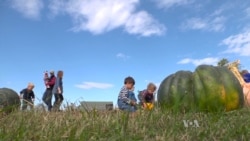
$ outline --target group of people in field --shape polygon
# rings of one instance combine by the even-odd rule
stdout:
[[[136,98],[134,91],[134,89],[135,81],[133,77],[129,76],[124,79],[124,85],[121,89],[119,93],[117,102],[119,110],[127,111],[133,113],[137,111],[139,107],[143,108],[141,109],[152,110],[154,106],[154,99],[155,101],[154,95],[157,88],[157,87],[155,84],[151,83],[148,84],[146,89],[139,91],[139,93]],[[139,99],[139,103],[137,103],[137,98]]]
[[[136,99],[136,97],[134,92],[134,88],[135,82],[134,78],[129,76],[124,79],[124,85],[119,93],[117,103],[120,110],[131,112],[134,112],[139,108],[138,105],[142,107],[140,108],[151,110],[154,106],[154,94],[157,88],[155,84],[151,83],[149,83],[146,89],[141,91],[140,90]],[[62,82],[63,75],[63,71],[59,71],[57,72],[57,76],[55,76],[54,71],[49,71],[51,72],[45,72],[44,75],[44,83],[46,88],[42,98],[43,102],[47,105],[48,111],[59,111],[62,103],[64,99],[63,94],[63,80]],[[27,87],[20,91],[20,97],[23,100],[21,109],[25,111],[28,107],[28,106],[32,108],[33,110],[34,105],[35,95],[33,91],[33,90],[35,86],[33,83],[29,83]],[[55,100],[52,106],[52,96],[54,95]],[[140,103],[137,103],[137,98],[139,99]]]
[[[57,72],[57,76],[56,77],[54,71],[47,72],[47,70],[44,74],[44,78],[43,78],[46,88],[42,98],[43,102],[47,105],[48,109],[48,111],[51,111],[53,108],[53,111],[59,111],[60,109],[60,107],[64,99],[63,94],[63,80],[62,82],[63,76],[63,70],[62,72],[61,70]],[[35,95],[33,91],[33,90],[35,86],[33,83],[28,83],[28,86],[22,90],[20,92],[20,97],[22,100],[22,104],[21,108],[22,110],[26,110],[28,107],[29,106],[32,110],[34,107],[34,105]],[[54,95],[55,100],[53,106],[52,103],[52,96]]]
[[[117,101],[118,107],[120,110],[125,111],[132,112],[132,113],[137,111],[139,107],[144,108],[142,109],[152,110],[154,106],[154,102],[155,98],[154,95],[157,88],[155,84],[151,83],[148,84],[146,89],[139,91],[139,93],[136,99],[136,96],[134,92],[135,81],[133,77],[129,76],[124,79],[124,85],[121,89],[119,93]],[[47,106],[49,111],[53,110],[54,111],[59,111],[62,103],[64,99],[63,94],[63,80],[62,82],[63,75],[63,71],[59,71],[57,72],[57,76],[55,76],[54,71],[50,71],[49,73],[47,72],[44,73],[44,81],[46,88],[45,92],[44,92],[42,100]],[[26,110],[28,105],[33,109],[35,96],[33,89],[36,86],[32,83],[28,83],[28,87],[20,91],[20,96],[23,100],[22,106],[21,108],[22,110]],[[250,83],[250,73],[246,70],[242,70],[241,74],[243,78],[246,83]],[[54,95],[55,100],[53,106],[52,103],[52,96]],[[139,101],[138,103],[137,99],[138,97]]]

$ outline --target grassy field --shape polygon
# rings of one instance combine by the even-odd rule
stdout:
[[[163,141],[172,140],[183,141],[190,140],[194,141],[198,140],[209,141],[213,140],[232,141],[245,141],[250,140],[250,109],[245,108],[235,111],[220,113],[172,113],[167,110],[162,111],[158,109],[150,112],[148,111],[138,111],[137,115],[133,117],[123,112],[118,111],[100,112],[69,111],[59,112],[33,112],[29,111],[25,112],[17,111],[5,116],[1,116],[0,121],[0,141],[79,141],[142,141]]]

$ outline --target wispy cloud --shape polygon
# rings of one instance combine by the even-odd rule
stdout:
[[[74,24],[75,24],[72,30],[77,32],[80,31],[88,31],[94,34],[101,34],[112,30],[118,28],[122,28],[128,33],[142,36],[161,35],[166,31],[166,27],[155,19],[148,12],[144,11],[137,11],[137,5],[139,4],[139,0],[93,0],[89,1],[77,0],[72,1],[64,0],[53,0],[50,4],[49,8],[54,15],[62,14],[66,14],[70,16],[73,20]]]
[[[122,53],[118,53],[117,55],[116,53],[116,57],[120,59],[123,59],[125,61],[131,57]]]
[[[219,32],[224,31],[225,27],[226,18],[223,16],[216,16],[212,15],[205,18],[200,18],[194,17],[196,18],[191,18],[185,21],[180,27],[183,30],[201,30],[208,31]]]
[[[74,86],[81,89],[106,89],[111,88],[115,85],[107,83],[90,82],[83,82],[82,84],[78,84]]]
[[[190,4],[194,2],[194,0],[151,0],[155,2],[156,2],[158,7],[161,8],[169,8],[174,6],[178,6]]]
[[[176,63],[179,64],[190,64],[190,63],[196,66],[204,64],[209,65],[216,65],[218,63],[219,59],[220,58],[216,58],[208,57],[209,58],[197,59],[187,58],[183,59]]]
[[[225,11],[228,11],[230,6],[227,6],[226,4],[224,5],[210,13],[211,14],[201,15],[196,17],[192,17],[184,21],[180,26],[181,29],[184,30],[200,30],[214,32],[219,32],[224,31],[226,26],[225,25],[227,19],[225,15],[222,13],[225,13]]]
[[[43,0],[11,0],[11,7],[22,14],[24,17],[37,20],[38,18],[39,20],[40,16],[41,11],[44,7]]]
[[[234,35],[228,37],[221,42],[220,45],[225,45],[227,46],[227,50],[222,53],[232,53],[239,54],[241,56],[250,56],[250,29],[247,29],[247,30],[241,33]]]
[[[250,18],[250,7],[249,7],[245,9],[245,13],[248,18]]]
[[[10,81],[3,81],[1,82],[0,80],[0,84],[3,85],[11,85],[13,83]]]

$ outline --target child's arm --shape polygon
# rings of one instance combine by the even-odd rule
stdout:
[[[142,102],[142,95],[143,91],[138,91],[138,96],[137,96],[140,102]]]
[[[58,88],[59,86],[58,79],[56,79],[55,84],[53,88],[53,93],[58,93]]]
[[[147,90],[143,90],[140,98],[142,98],[139,100],[143,103],[145,103],[145,97]]]
[[[128,90],[126,88],[122,88],[119,94],[119,99],[120,99],[126,103],[130,104],[131,100],[127,97],[128,93]]]
[[[32,91],[31,95],[33,103],[35,99],[35,95],[33,91]]]
[[[60,93],[61,95],[61,90],[58,86],[58,91],[57,89],[59,95]]]
[[[140,100],[144,109],[145,108],[147,107],[145,101],[145,96],[147,92],[147,90],[143,90],[141,95]]]
[[[153,104],[155,101],[155,93],[153,93],[153,97],[151,101]]]
[[[23,97],[23,95],[25,90],[24,88],[21,92],[20,90],[20,95],[19,96],[21,100]]]

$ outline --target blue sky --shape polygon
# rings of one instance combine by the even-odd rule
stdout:
[[[0,2],[0,46],[1,52],[0,87],[10,87],[18,92],[23,88],[25,88],[28,82],[33,82],[36,86],[34,90],[37,96],[36,103],[39,103],[45,88],[42,78],[44,70],[61,70],[65,71],[64,80],[64,93],[65,101],[76,103],[83,100],[90,101],[113,101],[115,105],[119,89],[123,86],[123,79],[128,76],[133,76],[136,81],[135,90],[143,90],[150,81],[158,85],[166,76],[179,70],[194,70],[197,65],[204,64],[210,64],[215,65],[222,57],[233,61],[240,58],[243,69],[250,69],[249,63],[250,59],[250,1],[242,0],[235,1],[189,0],[71,0],[6,0]]]

